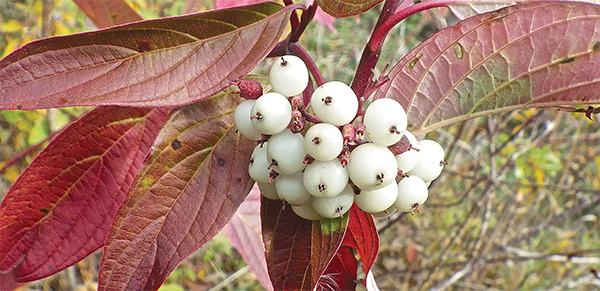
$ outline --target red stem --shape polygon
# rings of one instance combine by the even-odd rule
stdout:
[[[58,130],[52,132],[43,140],[33,145],[21,152],[15,156],[13,158],[0,168],[0,174],[1,174],[8,168],[34,151],[38,150],[41,147],[55,136],[63,130]]]
[[[364,50],[357,68],[355,76],[351,86],[358,98],[365,97],[363,95],[368,85],[372,80],[374,75],[373,71],[379,59],[381,52],[381,47],[375,50],[369,49],[371,48],[368,44]],[[384,5],[381,13],[374,29],[374,32],[371,36],[369,43],[371,43],[373,38],[376,37],[375,33],[379,32],[379,27],[385,23],[389,18],[393,16],[401,0],[387,0]]]

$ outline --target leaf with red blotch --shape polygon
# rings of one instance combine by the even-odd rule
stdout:
[[[348,228],[342,245],[350,247],[356,250],[363,263],[362,267],[365,274],[369,272],[374,263],[379,251],[379,238],[375,223],[372,215],[363,211],[354,203],[349,212],[349,219]]]
[[[56,137],[34,160],[9,190],[0,208],[0,272],[7,272],[14,268],[14,279],[23,282],[43,278],[74,264],[102,246],[118,207],[124,199],[134,178],[170,109],[151,109],[108,107],[98,107],[74,122]]]
[[[88,105],[117,105],[141,107],[164,106],[178,106],[199,101],[215,94],[256,67],[273,48],[286,28],[291,11],[304,6],[298,4],[284,7],[275,3],[269,2],[255,5],[138,22],[92,32],[49,38],[30,43],[10,54],[0,61],[0,109],[32,109]]]
[[[365,12],[369,10],[384,0],[315,0],[322,9],[328,14],[337,18],[340,18],[352,16]]]
[[[293,211],[289,205],[285,206],[282,201],[274,201],[263,197],[261,211],[263,238],[265,244],[268,269],[275,290],[313,290],[340,246],[347,226],[348,214],[342,218],[330,219],[324,219],[317,221],[311,221],[300,218]]]
[[[103,28],[117,25],[141,20],[144,19],[123,0],[105,0],[101,1],[93,0],[72,0],[98,28]]]
[[[233,122],[233,110],[243,99],[228,89],[212,98],[174,110],[161,130],[137,177],[125,202],[121,205],[107,239],[99,271],[99,290],[157,290],[172,271],[187,257],[216,235],[231,218],[251,189],[253,182],[248,175],[247,168],[255,142],[242,137],[235,129]]]
[[[408,128],[417,136],[454,123],[478,117],[508,111],[536,107],[580,106],[600,103],[600,32],[597,28],[600,22],[600,6],[586,3],[541,1],[512,6],[500,10],[471,17],[439,32],[415,48],[394,67],[389,74],[391,81],[383,85],[374,98],[388,97],[399,101],[406,109],[409,122]]]
[[[228,238],[231,243],[239,252],[248,266],[252,270],[266,290],[273,290],[273,286],[270,280],[268,272],[265,254],[265,249],[261,236],[262,232],[261,230],[260,209],[261,193],[256,183],[229,223],[224,227],[222,231]]]

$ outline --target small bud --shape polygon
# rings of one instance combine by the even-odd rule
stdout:
[[[300,111],[304,109],[304,104],[303,97],[301,96],[295,96],[290,99],[290,102],[293,110],[298,110]]]
[[[358,141],[362,141],[365,135],[365,129],[366,129],[364,124],[361,123],[356,126],[356,140]]]
[[[344,146],[341,153],[340,154],[339,158],[338,158],[342,167],[346,167],[350,161],[350,150],[348,146],[346,145],[344,145]]]
[[[299,110],[293,110],[292,113],[292,117],[290,123],[290,131],[293,133],[298,133],[302,131],[304,129],[305,125],[305,120],[302,114]]]
[[[343,140],[345,145],[352,142],[355,142],[356,138],[356,131],[355,127],[351,124],[349,123],[342,126],[342,132]]]
[[[240,95],[241,97],[249,100],[253,100],[257,99],[261,96],[263,95],[263,90],[262,85],[258,82],[254,80],[240,80],[242,81],[232,83],[235,85],[237,85],[240,91]]]

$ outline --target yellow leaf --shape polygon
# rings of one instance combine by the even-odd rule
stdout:
[[[23,27],[21,23],[14,19],[9,19],[9,20],[1,24],[0,25],[0,31],[6,33],[20,33],[23,31]]]
[[[21,41],[17,38],[13,39],[10,39],[2,52],[1,58],[7,55],[21,46]]]

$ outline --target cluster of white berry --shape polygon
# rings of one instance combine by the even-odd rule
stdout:
[[[384,98],[373,101],[362,114],[362,123],[352,124],[359,111],[359,102],[353,90],[345,83],[334,81],[325,83],[314,90],[310,100],[312,126],[306,126],[305,120],[309,113],[300,95],[306,88],[309,81],[308,69],[303,61],[296,56],[286,55],[276,61],[270,71],[271,92],[262,94],[262,89],[251,94],[239,83],[243,96],[249,99],[241,103],[235,111],[234,120],[239,132],[246,137],[260,142],[253,151],[249,167],[249,174],[258,184],[263,195],[270,199],[280,199],[290,204],[296,215],[311,220],[339,217],[346,213],[354,203],[364,211],[378,215],[389,215],[397,210],[408,212],[415,210],[428,199],[428,183],[438,177],[443,168],[444,149],[437,143],[430,140],[418,140],[407,130],[407,117],[403,107],[393,99]]]

